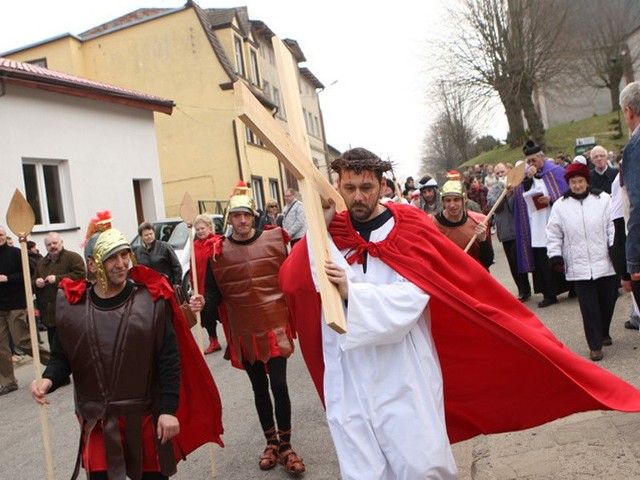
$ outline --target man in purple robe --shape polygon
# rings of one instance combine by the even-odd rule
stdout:
[[[518,272],[533,272],[534,293],[543,293],[543,300],[537,304],[539,308],[544,308],[557,302],[557,294],[567,291],[569,288],[562,272],[554,271],[549,265],[546,246],[546,225],[550,215],[553,203],[567,191],[568,186],[564,178],[564,168],[555,164],[553,160],[545,158],[542,148],[529,139],[523,148],[527,165],[524,182],[516,188],[514,198],[514,211],[516,230],[516,245],[518,256]]]

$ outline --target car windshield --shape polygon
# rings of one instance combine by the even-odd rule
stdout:
[[[189,230],[184,222],[177,220],[156,221],[153,225],[155,238],[167,242],[176,250],[180,250],[184,249],[189,239]],[[220,216],[212,216],[212,220],[214,224],[215,233],[221,235],[223,232],[223,218]],[[137,234],[131,243],[133,249],[142,245],[140,237]]]
[[[175,249],[179,250],[184,248],[189,238],[189,230],[187,226],[183,221],[177,225],[175,227],[168,240],[168,243]]]

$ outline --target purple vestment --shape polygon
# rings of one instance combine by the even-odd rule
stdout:
[[[531,272],[535,270],[531,242],[531,235],[527,207],[523,197],[524,185],[520,184],[514,191],[514,211],[516,235],[516,244],[518,260],[518,270],[522,273]],[[564,177],[565,170],[551,161],[550,159],[545,159],[543,168],[539,174],[545,185],[553,203],[559,198],[569,189]]]

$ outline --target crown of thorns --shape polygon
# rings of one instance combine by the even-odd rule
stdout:
[[[358,158],[345,158],[341,156],[335,159],[331,163],[331,168],[335,171],[339,173],[343,170],[352,170],[356,173],[359,173],[363,170],[375,171],[383,173],[387,171],[392,170],[393,166],[391,162],[382,160],[378,157]]]

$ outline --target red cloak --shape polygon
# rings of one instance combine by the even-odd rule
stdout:
[[[441,234],[423,212],[410,206],[386,203],[395,218],[395,226],[384,241],[368,244],[356,233],[346,212],[336,215],[329,229],[337,248],[350,250],[346,257],[349,262],[357,261],[365,250],[385,263],[429,294],[433,336],[441,365],[444,383],[445,415],[450,442],[455,443],[478,435],[527,429],[577,412],[593,410],[614,410],[640,413],[640,391],[609,372],[573,353],[548,330],[532,312],[507,291],[477,262]],[[302,352],[319,394],[323,396],[323,365],[320,322],[321,303],[312,281],[306,242],[302,241],[293,250],[281,269],[280,282],[292,313]]]

